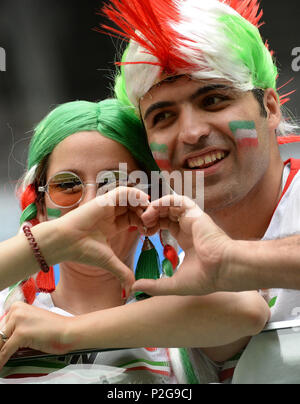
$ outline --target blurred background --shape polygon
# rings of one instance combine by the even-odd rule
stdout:
[[[67,0],[0,0],[0,47],[4,49],[6,57],[5,70],[0,72],[0,241],[14,235],[18,230],[20,211],[14,193],[17,181],[25,171],[27,149],[34,125],[55,105],[77,99],[96,101],[112,95],[111,86],[116,52],[121,43],[93,30],[104,19],[95,13],[104,3],[98,0],[78,0],[74,3]],[[294,78],[292,82],[280,91],[286,93],[300,86],[300,59],[297,63],[296,56],[300,56],[299,19],[300,14],[298,0],[289,0],[284,7],[282,2],[262,0],[265,24],[261,29],[263,38],[269,40],[270,48],[274,50],[280,71],[279,86]],[[300,94],[296,91],[287,105],[291,113],[296,116],[299,112]],[[300,146],[294,145],[282,147],[283,157],[291,155],[300,157]]]

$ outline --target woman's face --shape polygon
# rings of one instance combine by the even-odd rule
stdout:
[[[128,150],[120,144],[102,135],[96,131],[90,132],[79,132],[68,137],[56,146],[49,158],[46,181],[48,183],[49,179],[59,172],[72,172],[78,175],[84,184],[93,184],[85,187],[84,195],[80,203],[71,208],[59,208],[51,202],[47,193],[45,199],[45,208],[59,210],[61,216],[95,198],[98,190],[96,183],[97,175],[104,171],[119,171],[119,163],[126,163],[128,176],[132,171],[139,170],[138,166]],[[137,234],[125,231],[110,241],[113,249],[120,259],[125,260],[137,238]],[[46,221],[48,218],[44,215],[41,220]]]

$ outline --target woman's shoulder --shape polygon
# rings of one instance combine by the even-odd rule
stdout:
[[[72,316],[71,314],[59,308],[54,305],[50,294],[42,293],[37,294],[37,295],[33,305],[34,306],[65,316]],[[11,304],[16,301],[23,301],[23,296],[16,296],[17,289],[6,288],[0,292],[0,317],[4,315],[6,311],[7,306],[9,302],[9,297],[11,296]]]
[[[67,316],[69,317],[73,316],[73,315],[60,308],[55,306],[53,302],[51,294],[47,293],[39,293],[36,298],[34,304],[36,306],[40,308],[45,309],[54,313],[59,314],[63,316]]]

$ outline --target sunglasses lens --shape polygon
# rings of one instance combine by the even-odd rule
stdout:
[[[82,197],[84,188],[83,184],[80,178],[76,175],[72,173],[59,173],[50,180],[48,187],[48,192],[51,200],[56,204],[62,207],[69,207],[73,206],[80,201]]]

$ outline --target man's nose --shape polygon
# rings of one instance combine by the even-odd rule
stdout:
[[[179,141],[188,144],[196,144],[202,136],[208,136],[210,132],[210,126],[206,119],[205,114],[197,109],[191,106],[187,106],[182,109],[179,121]]]

